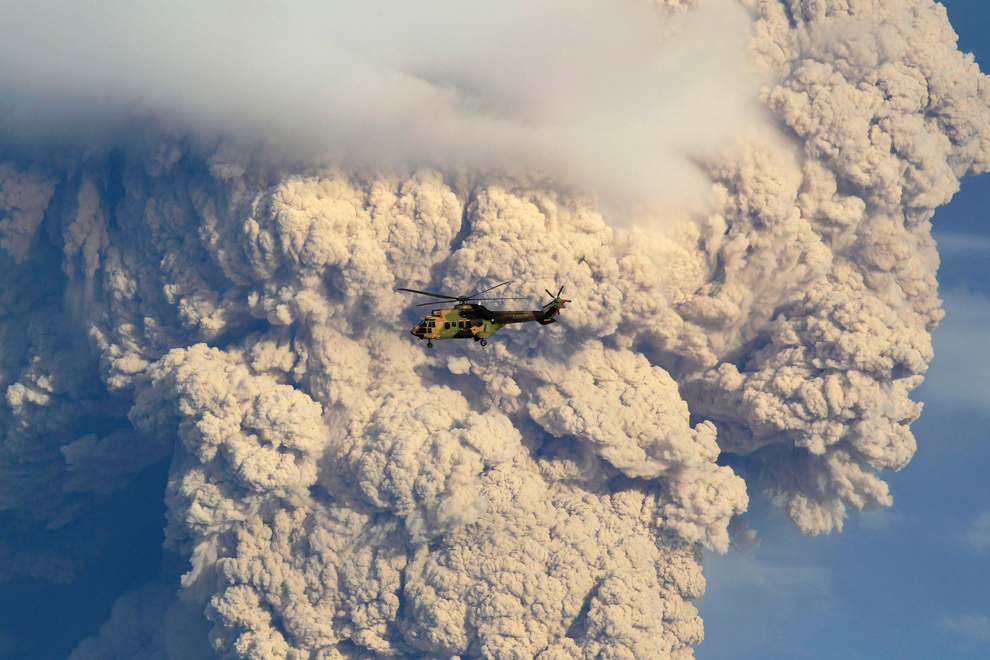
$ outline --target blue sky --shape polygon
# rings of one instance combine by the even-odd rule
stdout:
[[[0,583],[0,660],[57,660],[65,658],[83,638],[94,635],[108,618],[113,604],[121,594],[157,580],[178,584],[178,574],[185,568],[177,555],[163,550],[166,507],[163,498],[167,478],[168,460],[153,465],[140,472],[131,484],[107,500],[102,500],[87,517],[93,528],[105,533],[106,538],[99,559],[81,570],[73,584],[61,584],[23,577]]]
[[[914,395],[926,404],[922,417],[912,426],[920,447],[913,461],[901,472],[887,475],[895,501],[893,509],[877,512],[853,513],[842,533],[818,538],[802,537],[779,510],[773,509],[755,493],[747,520],[760,533],[761,545],[749,554],[706,555],[704,569],[709,591],[698,605],[706,627],[706,641],[695,650],[699,660],[812,658],[816,660],[971,658],[990,659],[990,174],[964,180],[959,194],[936,214],[933,222],[942,260],[939,279],[946,317],[934,334],[935,357],[922,387]],[[973,52],[984,70],[990,69],[990,3],[985,0],[943,0],[964,51]]]

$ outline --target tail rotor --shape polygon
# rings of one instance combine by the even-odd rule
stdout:
[[[545,291],[551,299],[551,301],[543,305],[544,310],[554,305],[558,305],[558,309],[564,307],[566,302],[567,303],[572,301],[560,297],[564,287],[562,284],[556,295],[545,289]]]
[[[541,315],[537,320],[542,325],[544,325],[556,322],[555,316],[561,311],[570,300],[564,299],[561,296],[564,287],[561,286],[556,295],[545,289],[545,292],[550,296],[551,300],[547,303],[543,305]]]

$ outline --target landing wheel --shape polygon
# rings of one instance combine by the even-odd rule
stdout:
[[[487,341],[485,339],[481,339],[480,342],[482,346],[486,346],[487,345]]]
[[[427,346],[428,348],[432,348],[433,346],[432,341],[428,341]]]

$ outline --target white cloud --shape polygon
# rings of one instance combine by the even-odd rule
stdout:
[[[0,658],[12,658],[19,657],[25,650],[23,643],[15,632],[9,628],[0,628]]]
[[[825,625],[839,609],[837,596],[833,593],[833,576],[829,569],[798,556],[791,550],[776,546],[777,557],[769,558],[769,543],[750,554],[730,552],[724,556],[706,552],[703,564],[707,587],[705,595],[695,603],[705,623],[706,640],[699,650],[699,657],[715,658],[763,657],[771,649],[778,651],[796,651],[784,641],[795,638],[795,629]],[[776,648],[778,641],[785,644],[784,649]],[[773,531],[764,530],[769,538]]]
[[[887,533],[891,532],[894,528],[904,517],[903,513],[889,509],[880,509],[876,510],[866,509],[861,511],[858,517],[859,528],[870,530],[874,532]]]
[[[951,233],[933,233],[940,254],[944,256],[951,255],[956,255],[966,253],[985,253],[990,252],[990,237],[977,234]]]
[[[567,179],[616,197],[632,194],[647,201],[689,200],[706,192],[708,181],[691,162],[735,138],[740,130],[768,125],[744,49],[752,20],[737,3],[715,0],[688,16],[662,22],[660,12],[644,3],[604,0],[506,0],[495,5],[477,1],[430,0],[412,3],[293,0],[281,3],[148,2],[40,0],[7,7],[0,30],[0,126],[28,138],[106,139],[116,131],[151,122],[211,140],[221,133],[252,142],[276,142],[307,158],[330,151],[359,159],[415,159],[417,163],[491,166],[503,162],[566,174]]]
[[[717,585],[718,591],[748,591],[757,590],[773,597],[774,601],[802,602],[806,603],[810,600],[830,599],[831,595],[831,577],[828,569],[821,566],[796,564],[765,559],[753,554],[731,552],[723,556],[707,553],[705,557],[705,573],[710,585]]]
[[[990,641],[990,617],[979,614],[975,614],[971,613],[945,619],[945,625],[952,630],[964,633],[981,639]]]
[[[979,550],[990,549],[990,511],[986,511],[976,516],[965,535],[966,539],[972,547]]]
[[[973,409],[990,411],[990,341],[986,332],[990,325],[990,297],[963,289],[953,289],[944,294],[945,317],[933,334],[935,356],[929,367],[924,384],[919,390],[919,397],[923,400],[953,409]]]

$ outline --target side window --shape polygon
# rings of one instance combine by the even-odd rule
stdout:
[[[451,328],[450,327],[450,323],[449,322],[445,322],[444,324],[444,328],[447,329]]]

